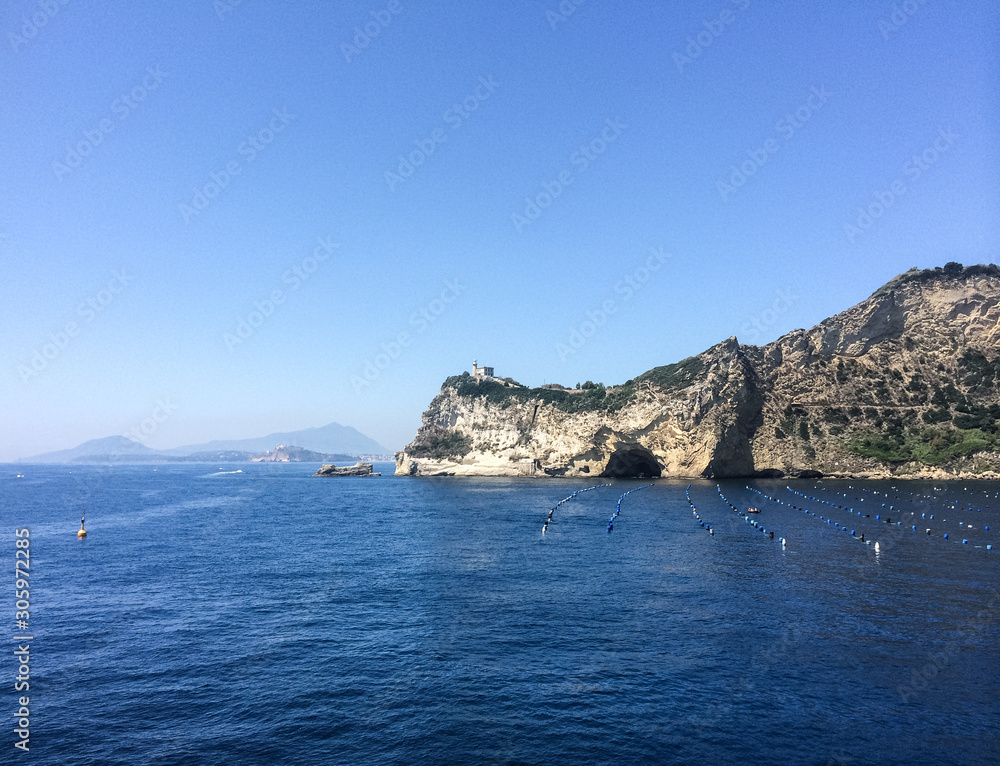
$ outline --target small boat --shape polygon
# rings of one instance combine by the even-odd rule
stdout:
[[[754,513],[760,513],[759,509],[755,507],[751,507],[747,509],[747,513],[749,514]]]

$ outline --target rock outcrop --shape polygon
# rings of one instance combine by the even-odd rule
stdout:
[[[847,476],[1000,477],[1000,267],[949,264],[943,268],[903,273],[860,304],[807,330],[796,330],[763,347],[741,344],[734,337],[682,362],[653,369],[619,386],[575,391],[524,387],[507,380],[474,381],[467,373],[447,379],[427,410],[414,441],[396,455],[396,475],[658,476],[698,477],[838,475]]]
[[[371,463],[359,462],[351,466],[338,467],[334,464],[324,464],[313,476],[333,477],[348,476],[379,476],[382,474],[373,471],[373,466]]]

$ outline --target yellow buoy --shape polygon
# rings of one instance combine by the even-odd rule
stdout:
[[[84,526],[84,518],[81,518],[81,526],[77,534],[78,538],[83,538],[87,536],[87,532]]]

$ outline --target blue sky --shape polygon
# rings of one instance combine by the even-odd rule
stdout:
[[[144,443],[159,449],[216,438],[239,438],[339,421],[397,450],[412,438],[423,410],[446,376],[470,368],[473,357],[527,384],[622,381],[736,335],[744,342],[766,342],[847,308],[908,267],[997,261],[1000,151],[998,137],[998,18],[992,2],[769,3],[736,0],[657,4],[510,2],[479,8],[467,3],[195,1],[147,4],[12,1],[0,13],[0,195],[0,350],[0,460],[10,460],[159,421],[142,433]]]

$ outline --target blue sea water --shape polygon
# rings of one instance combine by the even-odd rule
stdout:
[[[983,482],[750,481],[779,504],[746,490],[746,481],[721,482],[722,494],[740,508],[761,507],[754,526],[731,509],[710,480],[691,483],[698,520],[685,499],[686,482],[661,480],[624,498],[612,533],[605,531],[620,495],[646,481],[618,480],[559,505],[544,536],[540,532],[550,508],[572,492],[600,481],[392,477],[390,464],[381,478],[312,478],[313,465],[254,464],[232,474],[215,466],[0,466],[0,517],[12,584],[16,528],[31,528],[30,692],[14,692],[15,660],[4,663],[2,763],[82,764],[1000,764],[1000,485]],[[30,694],[30,753],[14,750],[17,696]],[[14,587],[6,587],[0,611],[11,659],[14,630]],[[90,535],[75,538],[83,510]]]

